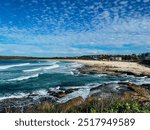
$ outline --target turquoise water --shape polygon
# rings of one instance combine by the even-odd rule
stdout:
[[[45,96],[46,95],[48,90],[57,88],[62,87],[64,88],[69,87],[77,87],[82,89],[83,90],[81,94],[85,95],[86,90],[99,84],[101,84],[111,82],[115,82],[126,81],[133,82],[137,84],[150,83],[150,79],[146,77],[139,77],[124,75],[116,76],[100,74],[94,75],[80,74],[77,69],[78,68],[82,66],[81,64],[68,62],[51,60],[44,60],[46,61],[38,60],[0,60],[0,100],[4,99],[16,97],[22,97],[28,94],[34,93]]]

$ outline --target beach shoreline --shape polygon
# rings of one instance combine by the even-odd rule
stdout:
[[[115,74],[113,75],[121,74],[125,74],[139,76],[146,76],[150,77],[150,67],[142,65],[136,62],[132,62],[118,61],[105,61],[89,60],[78,60],[74,59],[68,60],[65,59],[64,61],[73,62],[79,63],[84,65],[83,67],[79,68],[79,70],[81,73],[100,74]]]

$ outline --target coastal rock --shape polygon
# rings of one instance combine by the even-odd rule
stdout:
[[[122,74],[118,71],[119,72],[112,70],[111,70],[109,66],[94,66],[86,65],[78,69],[80,72],[80,73],[87,74],[108,74],[115,75]]]
[[[100,85],[96,87],[90,89],[90,91],[98,91],[100,89],[102,89],[100,88],[104,85]]]
[[[91,103],[96,102],[101,100],[102,99],[96,96],[88,96],[90,97],[86,98],[85,103]]]
[[[35,99],[28,97],[24,97],[22,98],[15,98],[7,99],[0,101],[0,112],[3,113],[19,113],[28,112],[26,113],[32,112],[36,112],[35,106],[42,102],[46,101],[49,102],[56,102],[56,98],[48,97],[40,97]]]
[[[148,91],[144,88],[143,88],[140,86],[133,84],[128,84],[128,89],[129,89],[134,92],[135,92],[139,95],[146,97],[150,95],[149,94]]]
[[[25,106],[23,109],[23,113],[36,113],[37,112],[36,107],[36,105],[28,105],[30,106]]]
[[[149,98],[141,96],[140,97],[137,93],[133,92],[125,92],[123,96],[121,98],[122,100],[126,100],[129,101],[127,100],[138,101],[143,101],[141,102],[149,100]]]
[[[108,83],[106,84],[107,83],[100,85],[94,88],[91,88],[90,91],[90,96],[94,96],[106,98],[110,97],[114,95],[121,95],[125,92],[128,91],[127,84],[123,83]]]
[[[50,90],[48,91],[49,95],[59,98],[64,97],[66,95],[64,91],[52,91]]]
[[[39,105],[38,104],[36,108],[37,112],[48,112],[54,108],[54,104],[50,102],[46,101],[41,102]]]
[[[141,87],[147,89],[150,95],[150,84],[142,84]]]
[[[29,97],[35,97],[40,95],[38,94],[36,94],[32,93],[27,96]]]
[[[61,91],[56,93],[52,96],[58,97],[56,98],[61,98],[65,96],[66,95],[65,92]]]
[[[50,90],[48,91],[49,95],[59,98],[61,98],[65,96],[66,96],[66,95],[78,90],[78,88],[71,88],[67,89],[61,89],[58,91],[52,91]]]
[[[144,88],[143,85],[140,85],[142,86],[133,84],[129,83],[121,82],[119,83],[112,83],[100,85],[96,87],[91,89],[90,92],[90,96],[93,96],[105,98],[109,98],[115,95],[115,96],[119,96],[124,100],[132,100],[145,101],[150,100],[149,90],[145,88],[147,87],[145,86]]]
[[[126,71],[122,71],[122,73],[129,75],[135,75],[135,74],[134,72]],[[120,74],[120,71],[116,70],[113,71],[115,72],[119,74]],[[136,74],[137,76],[140,76],[140,74]]]
[[[69,94],[75,91],[78,91],[80,89],[78,88],[69,88],[71,89],[66,89],[65,92],[65,94]]]
[[[147,89],[144,88],[140,86],[134,84],[130,84],[129,82],[128,87],[129,91],[130,90],[129,92],[125,92],[123,96],[122,97],[123,100],[132,100],[143,101],[141,102],[145,101],[149,101],[150,100],[150,96]]]
[[[58,106],[58,110],[61,112],[67,112],[75,107],[79,106],[84,103],[84,99],[80,96],[76,98],[70,100],[65,103],[61,104]]]

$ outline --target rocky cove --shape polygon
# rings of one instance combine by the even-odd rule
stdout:
[[[71,86],[67,88],[59,87],[55,89],[48,89],[45,96],[41,96],[37,94],[33,93],[31,93],[21,98],[13,98],[5,99],[0,101],[0,112],[3,113],[7,112],[10,113],[44,113],[52,112],[56,113],[65,112],[150,112],[150,84],[145,84],[139,85],[125,81],[127,82],[123,82],[119,81],[121,82],[115,82],[105,83],[91,87],[89,90],[89,94],[85,97],[79,96],[73,97],[67,100],[62,102],[62,99],[74,93],[78,93],[78,92],[81,88]],[[115,75],[119,76],[121,74],[125,74],[129,75],[134,74],[137,76],[143,75],[141,74],[137,75],[137,74],[124,71],[111,71],[109,66],[102,67],[98,67],[87,65],[85,65],[77,69],[82,73],[80,74],[87,74],[91,75],[96,74],[107,74],[111,76]]]
[[[86,99],[84,99],[80,96],[69,100],[66,102],[62,103],[58,103],[57,101],[62,98],[69,94],[79,90],[73,88],[69,89],[59,89],[59,91],[54,91],[50,90],[46,92],[50,95],[48,96],[42,97],[38,97],[39,96],[37,95],[31,94],[27,96],[29,97],[20,98],[6,99],[2,101],[0,101],[0,112],[5,113],[3,112],[15,113],[19,113],[23,112],[23,113],[50,112],[80,112],[80,108],[81,106],[86,107],[81,112],[92,112],[88,110],[89,105],[86,109],[87,104],[92,104],[91,108],[99,102],[101,106],[102,105],[101,103],[107,102],[111,100],[116,99],[122,101],[128,101],[141,103],[141,105],[145,104],[146,103],[150,108],[150,85],[135,85],[135,84],[119,82],[120,83],[113,83],[103,84],[96,87],[90,89],[90,93]],[[75,110],[77,109],[78,111]]]

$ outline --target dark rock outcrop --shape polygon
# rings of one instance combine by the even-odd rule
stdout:
[[[59,98],[61,98],[65,96],[66,96],[66,95],[78,90],[78,88],[73,88],[65,89],[61,88],[60,90],[56,91],[49,90],[49,92],[48,90],[49,95]]]

